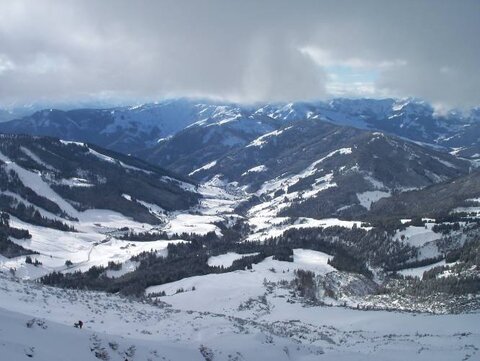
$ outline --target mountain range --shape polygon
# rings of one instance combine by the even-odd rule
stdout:
[[[6,133],[43,135],[93,143],[106,148],[131,154],[139,154],[150,161],[162,165],[176,161],[167,159],[164,153],[186,138],[193,139],[200,136],[196,132],[204,132],[202,142],[209,143],[209,136],[214,142],[220,136],[222,145],[229,148],[244,145],[260,135],[272,131],[297,120],[323,120],[334,124],[351,126],[362,129],[376,130],[415,141],[448,148],[463,148],[459,152],[474,157],[468,149],[477,146],[480,129],[478,122],[480,118],[480,108],[473,108],[467,111],[451,111],[444,114],[437,113],[433,107],[424,101],[413,99],[335,99],[329,102],[305,102],[243,105],[182,98],[129,107],[120,107],[108,109],[77,109],[68,111],[51,109],[42,110],[22,118],[0,123],[0,131]]]
[[[392,324],[381,336],[347,331],[338,326],[325,328],[323,316],[312,325],[312,317],[329,305],[328,312],[339,312],[350,321],[355,309],[408,310],[417,313],[461,313],[478,311],[480,288],[480,183],[479,108],[440,114],[424,101],[413,99],[335,99],[331,101],[242,105],[182,98],[143,105],[102,109],[44,110],[0,124],[0,296],[10,301],[7,310],[0,309],[0,324],[8,323],[16,332],[10,337],[0,334],[7,356],[47,359],[45,344],[60,338],[77,345],[82,358],[122,360],[143,355],[148,359],[192,359],[199,355],[207,361],[228,354],[228,360],[256,359],[254,355],[238,351],[238,334],[251,335],[248,344],[277,359],[317,358],[324,352],[344,354],[346,339],[354,345],[412,342],[412,355],[418,355],[419,337],[407,330],[395,335],[407,315],[385,312],[378,324]],[[459,317],[447,336],[459,344],[448,354],[468,358],[477,335]],[[83,338],[66,326],[72,319],[84,319],[89,318]],[[25,326],[31,332],[41,332],[47,343],[22,338]],[[132,324],[120,335],[108,324]],[[170,347],[181,337],[190,340],[180,348]],[[24,319],[34,308],[43,318]],[[421,349],[433,347],[423,336]],[[213,328],[208,337],[200,336],[202,330]],[[229,347],[225,340],[230,334],[235,341]],[[409,322],[425,323],[413,315]],[[106,329],[103,339],[95,332]],[[448,324],[435,318],[438,327]],[[302,313],[304,320],[292,320]],[[144,337],[152,343],[138,343]],[[61,305],[52,313],[52,305]]]
[[[390,272],[438,262],[450,252],[464,252],[463,236],[457,235],[454,242],[447,242],[441,232],[462,232],[476,234],[468,225],[476,216],[479,196],[478,108],[463,112],[454,111],[441,115],[425,102],[413,99],[335,99],[329,102],[308,102],[243,105],[182,98],[137,106],[106,109],[43,110],[23,118],[0,123],[0,197],[3,221],[0,231],[0,250],[7,259],[0,259],[1,269],[13,269],[22,278],[42,278],[48,284],[98,289],[140,295],[148,287],[194,275],[237,270],[270,257],[289,261],[293,246],[335,254],[335,268],[371,277],[374,270],[381,279]],[[224,252],[248,254],[222,269],[212,268],[205,260]],[[311,243],[314,233],[323,240],[320,244]],[[376,289],[367,281],[359,281],[368,290]],[[438,224],[427,221],[425,217],[439,218]],[[28,264],[22,261],[25,255],[31,258]]]
[[[121,107],[109,109],[82,109],[67,111],[49,109],[37,112],[30,116],[0,124],[0,131],[8,133],[40,135],[93,144],[116,151],[126,153],[200,182],[219,176],[226,182],[235,182],[250,193],[260,210],[262,204],[276,214],[322,217],[332,216],[357,217],[370,209],[371,204],[379,199],[402,191],[422,188],[468,174],[475,167],[480,154],[476,152],[478,146],[480,110],[476,107],[468,112],[453,111],[440,115],[426,102],[414,99],[335,99],[329,102],[308,102],[243,105],[228,103],[218,103],[182,98],[131,107]]]

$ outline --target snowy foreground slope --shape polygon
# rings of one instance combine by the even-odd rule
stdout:
[[[326,262],[328,256],[319,252],[296,250],[294,263],[266,260],[255,266],[253,270],[190,278],[168,285],[160,286],[168,294],[155,301],[142,303],[98,292],[57,289],[25,281],[15,280],[0,272],[0,353],[2,360],[24,360],[31,359],[41,361],[70,360],[244,360],[453,360],[477,360],[480,344],[480,313],[452,315],[437,315],[348,309],[343,307],[309,306],[289,296],[288,290],[271,286],[280,279],[290,279],[294,267],[314,270],[321,275],[333,270]],[[72,327],[73,323],[81,319],[85,324],[82,330]],[[175,287],[185,287],[185,291],[169,296]]]

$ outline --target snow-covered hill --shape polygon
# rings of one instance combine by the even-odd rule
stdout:
[[[139,220],[148,220],[152,221],[156,219],[145,205],[135,199],[156,205],[166,210],[186,209],[195,204],[199,197],[195,192],[195,185],[183,178],[177,178],[172,173],[134,158],[82,143],[27,136],[2,135],[0,147],[2,186],[3,190],[15,193],[29,202],[63,218],[75,218],[78,211],[102,207],[122,212]],[[46,201],[40,200],[39,196],[43,197]]]
[[[414,190],[407,192],[398,194],[388,199],[383,199],[374,205],[370,212],[372,216],[378,217],[382,215],[387,214],[393,217],[401,218],[406,215],[410,216],[431,216],[433,217],[447,214],[450,212],[464,212],[473,214],[477,214],[478,195],[480,192],[480,174],[477,170],[465,176],[456,178],[449,181],[438,184],[419,190]]]
[[[293,297],[287,288],[278,287],[276,281],[290,279],[292,267],[289,263],[270,260],[260,264],[251,271],[241,271],[221,275],[222,280],[206,276],[185,280],[169,287],[184,287],[186,291],[163,297],[154,303],[138,302],[97,292],[57,289],[12,279],[0,273],[0,354],[7,360],[31,359],[40,361],[71,360],[265,360],[315,360],[323,358],[346,361],[357,360],[433,360],[476,359],[480,343],[480,336],[477,325],[480,321],[478,313],[463,315],[433,315],[378,311],[370,311],[306,304],[300,299]],[[332,272],[332,268],[325,264],[326,255],[298,251],[299,258],[293,266],[311,269],[320,274]],[[83,330],[72,327],[79,319],[84,322]]]
[[[217,200],[219,191],[214,187],[204,186],[199,187],[191,181],[139,160],[87,144],[28,136],[2,135],[0,146],[0,197],[1,211],[7,214],[7,234],[4,254],[11,258],[0,256],[0,268],[4,270],[15,269],[17,276],[24,278],[35,278],[56,270],[69,272],[88,270],[91,266],[106,265],[110,262],[123,262],[144,251],[156,250],[160,255],[165,254],[168,243],[182,242],[181,238],[168,239],[160,236],[152,242],[123,241],[117,238],[127,232],[143,232],[157,228],[170,235],[186,233],[204,234],[219,231],[214,223],[223,219],[213,214],[197,214],[211,203],[228,210],[229,198]],[[30,253],[40,264],[25,263],[25,255]],[[8,227],[15,229],[25,231],[8,231]],[[19,246],[15,248],[11,242]]]
[[[371,204],[384,197],[410,189],[420,188],[468,174],[471,164],[446,153],[423,147],[377,132],[371,132],[348,127],[342,127],[316,120],[307,120],[294,123],[258,137],[242,148],[227,153],[212,162],[192,171],[191,176],[199,180],[211,178],[218,175],[231,182],[236,182],[254,195],[258,204],[250,210],[251,215],[285,215],[321,218],[336,216],[356,217],[370,209]]]
[[[82,143],[27,136],[2,136],[0,167],[2,211],[9,215],[7,223],[10,228],[29,232],[8,231],[4,255],[0,263],[3,270],[12,270],[21,278],[37,278],[53,271],[69,272],[86,271],[91,267],[126,262],[118,276],[136,269],[138,262],[130,259],[143,252],[155,251],[157,255],[165,256],[168,244],[177,244],[187,241],[182,234],[214,235],[220,239],[237,227],[235,241],[260,241],[279,236],[290,230],[338,226],[347,228],[360,227],[359,217],[367,212],[376,201],[403,190],[423,187],[468,173],[468,163],[446,153],[441,153],[380,134],[336,126],[320,121],[305,121],[256,138],[239,152],[229,154],[209,166],[198,170],[192,175],[211,180],[200,185],[134,158]],[[25,263],[25,255],[29,253],[39,264]],[[146,233],[147,241],[136,235]],[[106,273],[115,275],[114,266]],[[346,216],[354,220],[339,220]]]
[[[167,139],[161,141],[153,147],[139,152],[138,156],[154,164],[160,164],[164,167],[185,175],[194,175],[197,169],[208,166],[221,156],[246,146],[253,140],[265,134],[276,130],[286,122],[277,121],[265,116],[252,115],[242,110],[223,110],[222,112],[206,120],[195,123]]]

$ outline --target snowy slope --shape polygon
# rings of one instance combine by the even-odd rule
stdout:
[[[230,182],[235,182],[261,201],[249,211],[253,215],[312,217],[316,218],[341,217],[357,218],[370,209],[373,203],[402,191],[421,188],[469,173],[470,163],[456,158],[447,153],[443,153],[376,132],[370,132],[347,127],[341,127],[317,120],[297,121],[297,122],[260,136],[244,146],[221,155],[212,163],[196,169],[190,174],[199,180],[220,176]]]
[[[208,276],[197,282],[198,288],[194,291],[163,297],[158,306],[122,299],[117,296],[85,291],[68,291],[12,280],[0,274],[0,353],[9,360],[35,359],[40,361],[71,360],[97,360],[101,357],[112,360],[246,360],[316,360],[320,358],[342,360],[365,360],[392,361],[408,359],[413,360],[432,360],[475,359],[480,342],[480,335],[478,331],[479,314],[459,315],[432,315],[374,311],[363,311],[334,307],[314,306],[306,307],[297,301],[289,302],[288,293],[276,288],[272,290],[262,284],[264,277],[269,281],[283,277],[281,262],[267,263],[263,267],[256,269],[258,281],[251,285],[244,283],[251,276],[246,273],[243,281],[241,273],[225,274],[226,280],[213,285]],[[329,267],[322,265],[322,255],[316,258],[310,254],[298,264],[313,263],[318,272],[327,271]],[[85,323],[81,331],[71,326],[79,319]],[[266,267],[276,267],[277,273],[270,272]],[[198,295],[203,297],[192,297],[192,292]],[[227,290],[235,292],[229,296]]]
[[[35,266],[25,262],[25,255],[0,259],[0,270],[14,269],[18,277],[29,279],[37,278],[53,271],[71,272],[76,271],[86,271],[93,266],[105,266],[110,262],[126,262],[133,256],[146,251],[155,250],[159,256],[166,255],[167,244],[183,241],[178,237],[168,240],[160,236],[151,242],[130,242],[119,238],[126,232],[142,232],[161,227],[173,234],[192,233],[204,234],[217,228],[212,224],[219,219],[213,216],[196,216],[190,213],[190,208],[200,206],[199,199],[203,197],[192,182],[184,178],[176,178],[173,174],[139,160],[83,143],[25,136],[12,136],[2,135],[0,147],[0,196],[2,211],[10,215],[9,222],[10,227],[27,230],[30,238],[18,239],[10,236],[10,241],[27,249],[38,253],[31,256],[42,263]],[[208,202],[208,195],[203,201]]]
[[[0,193],[5,199],[32,207],[44,218],[61,222],[72,229],[66,230],[35,223],[11,211],[10,223],[12,227],[29,230],[31,239],[10,239],[13,243],[38,253],[34,258],[43,264],[37,266],[26,264],[24,255],[0,261],[3,270],[15,269],[18,277],[29,279],[35,279],[53,271],[69,272],[86,271],[93,266],[105,266],[110,262],[128,262],[119,273],[136,269],[128,259],[145,251],[155,250],[159,255],[164,255],[168,244],[184,241],[182,233],[206,235],[212,232],[222,238],[221,225],[230,225],[240,220],[250,227],[240,240],[259,241],[280,236],[287,230],[339,226],[349,228],[362,226],[360,221],[338,219],[338,210],[344,205],[338,202],[330,213],[325,207],[325,212],[307,217],[281,214],[296,206],[299,200],[318,202],[322,195],[333,189],[336,199],[342,201],[341,192],[345,190],[352,192],[351,202],[369,208],[370,204],[383,196],[389,196],[387,178],[379,180],[371,176],[368,172],[360,144],[370,145],[378,141],[401,148],[402,143],[396,143],[376,133],[359,140],[364,142],[332,150],[327,146],[320,155],[313,151],[305,156],[304,164],[293,164],[292,173],[273,178],[248,164],[235,164],[255,176],[265,180],[255,193],[236,183],[229,183],[216,176],[204,184],[194,185],[186,179],[175,179],[173,175],[129,157],[115,158],[116,154],[81,143],[24,137],[11,137],[2,145],[1,168],[6,174],[13,173],[25,189],[14,182]],[[146,242],[133,242],[121,239],[125,232],[163,232],[167,234]],[[335,170],[341,165],[356,165],[350,172],[361,176],[367,183],[346,183],[341,171]],[[193,196],[198,200],[186,209],[168,209],[169,205],[177,206],[184,198]],[[452,169],[441,156],[435,153],[435,166],[444,172]],[[261,201],[248,207],[240,215],[238,209],[248,197],[258,197]],[[81,165],[82,172],[68,171],[64,166],[73,161]],[[92,200],[85,191],[94,191],[96,203],[81,203]],[[270,138],[278,138],[294,130],[289,128]],[[103,201],[101,197],[115,187],[118,189]],[[283,170],[275,165],[268,165],[279,175]],[[110,173],[101,173],[110,167],[114,175],[109,183]],[[424,153],[417,153],[417,160],[429,155]],[[272,139],[268,139],[263,149],[271,146]],[[338,128],[327,125],[327,129],[337,132]],[[166,203],[172,192],[176,198]],[[462,165],[449,158],[460,170]],[[419,242],[410,244],[416,247],[424,247]],[[155,182],[159,188],[148,189]],[[24,190],[29,188],[37,198]],[[425,247],[424,254],[432,254]],[[101,188],[106,182],[110,186]]]

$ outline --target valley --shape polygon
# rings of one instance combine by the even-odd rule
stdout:
[[[338,101],[315,108],[322,116],[304,115],[311,105],[269,106],[247,109],[230,105],[199,104],[185,100],[123,109],[123,118],[113,118],[110,110],[86,112],[107,117],[110,131],[138,121],[146,128],[126,155],[123,148],[76,131],[56,133],[56,121],[66,124],[64,116],[86,120],[85,110],[61,113],[45,111],[28,119],[33,135],[2,134],[0,145],[0,203],[2,207],[0,233],[0,352],[14,359],[33,359],[172,360],[283,360],[336,359],[429,360],[476,359],[480,342],[477,324],[480,301],[478,174],[476,157],[463,155],[439,140],[451,130],[438,127],[439,137],[426,139],[411,122],[409,138],[395,127],[384,131],[371,117],[379,112],[412,119],[411,111],[399,116],[400,105],[388,101],[360,104]],[[156,116],[170,125],[172,116],[184,119],[158,135],[147,126],[158,123]],[[61,346],[53,346],[60,340],[66,344],[76,343],[74,355]],[[86,323],[83,331],[71,327],[79,319]],[[416,102],[403,107],[429,109]],[[0,123],[0,128],[27,122]],[[470,143],[460,144],[466,151]]]

